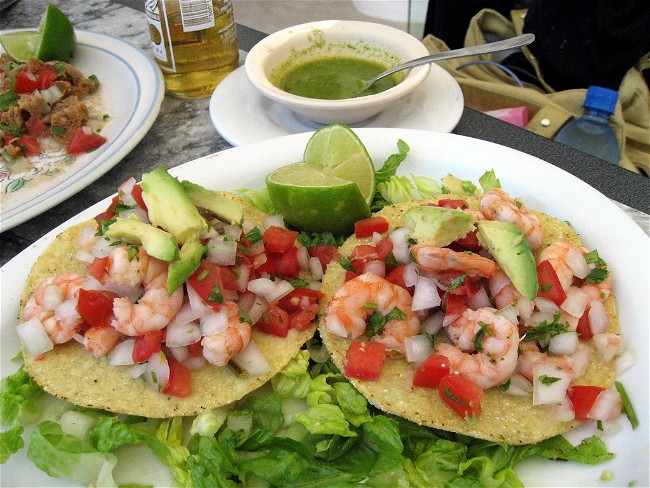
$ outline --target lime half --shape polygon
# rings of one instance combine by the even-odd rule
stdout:
[[[17,62],[25,62],[31,58],[35,58],[45,61],[57,60],[66,62],[70,60],[76,47],[76,36],[72,24],[66,15],[54,5],[48,4],[40,22],[38,31],[22,31],[8,33],[0,36],[0,41],[5,51]]]
[[[355,133],[347,126],[339,123],[335,123],[323,127],[315,132],[308,142],[303,157],[304,163],[312,166],[326,175],[339,178],[356,183],[368,206],[372,201],[375,189],[374,172],[374,167],[371,159],[364,145]]]
[[[286,222],[299,229],[312,232],[331,232],[337,235],[351,234],[355,221],[370,216],[370,209],[364,196],[355,182],[324,174],[320,169],[306,163],[294,163],[280,168],[268,175],[266,181],[268,191],[279,213],[283,215]]]

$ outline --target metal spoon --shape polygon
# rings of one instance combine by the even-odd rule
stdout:
[[[490,43],[462,48],[434,54],[415,59],[386,70],[369,80],[363,82],[358,93],[365,91],[373,84],[380,79],[399,71],[430,63],[448,59],[489,53],[502,51],[527,45],[533,42],[535,38],[534,34],[528,33],[511,38]]]

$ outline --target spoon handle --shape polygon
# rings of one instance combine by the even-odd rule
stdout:
[[[534,41],[535,37],[532,33],[527,33],[515,37],[490,43],[462,48],[429,55],[406,62],[383,72],[368,83],[371,84],[378,79],[398,71],[438,61],[455,58],[497,52],[527,45]]]

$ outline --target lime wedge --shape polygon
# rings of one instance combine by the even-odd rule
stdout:
[[[372,202],[375,188],[374,173],[374,167],[371,159],[364,145],[354,132],[347,126],[339,123],[335,123],[323,127],[316,131],[309,141],[304,152],[303,161],[327,175],[356,183],[368,205]]]
[[[356,183],[333,176],[326,175],[320,169],[306,163],[294,163],[275,170],[266,179],[267,188],[278,212],[282,214],[287,223],[299,229],[312,232],[331,232],[338,236],[352,233],[354,222],[370,215],[370,209],[366,200]]]
[[[76,47],[76,36],[72,24],[66,15],[54,5],[48,4],[40,22],[38,31],[22,31],[3,34],[0,38],[0,42],[8,55],[18,62],[25,62],[31,58],[35,58],[45,61],[57,60],[66,62],[70,60]]]

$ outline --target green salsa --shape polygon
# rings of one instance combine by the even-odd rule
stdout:
[[[378,93],[395,86],[395,79],[391,76],[382,79],[373,84],[370,88],[360,93],[364,80],[368,80],[374,76],[387,69],[387,66],[375,61],[349,57],[330,57],[309,60],[289,69],[279,77],[278,87],[287,92],[297,95],[312,98],[334,100],[350,98]]]

